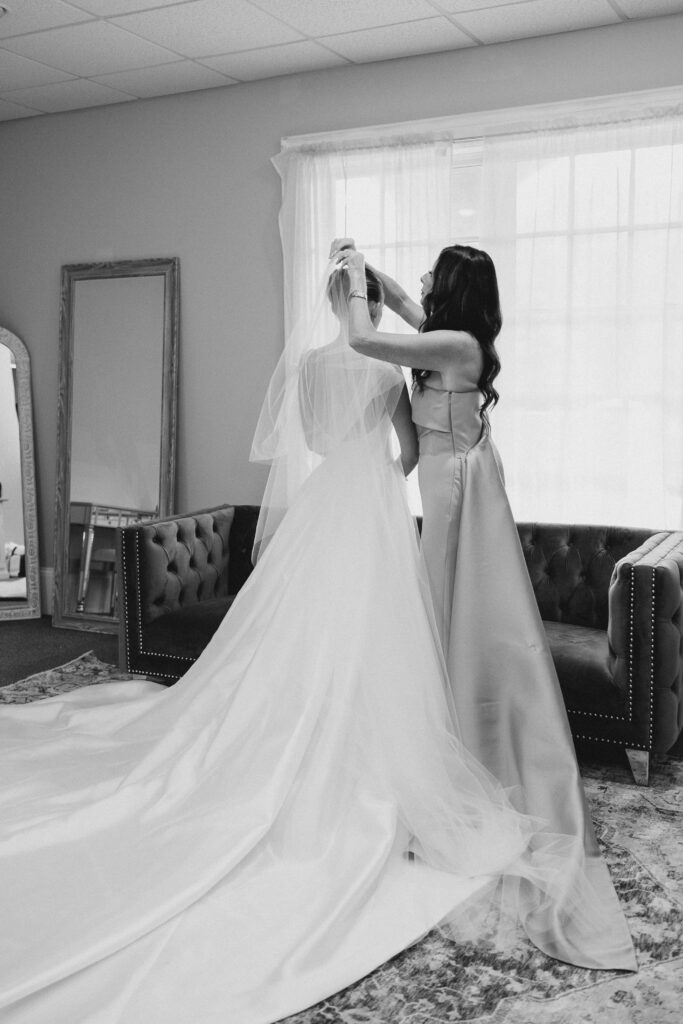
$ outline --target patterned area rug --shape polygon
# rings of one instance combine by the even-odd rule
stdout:
[[[639,974],[585,970],[558,963],[525,943],[506,956],[478,947],[452,944],[434,932],[356,984],[315,1007],[287,1019],[287,1024],[456,1024],[466,1021],[478,1024],[678,1024],[683,1018],[683,762],[664,759],[652,766],[650,787],[636,787],[627,768],[605,763],[582,763],[581,768],[599,839],[630,925],[638,956]],[[0,689],[0,702],[23,703],[59,694],[81,685],[107,683],[129,678],[89,653],[68,664]]]
[[[120,672],[116,666],[101,661],[90,651],[59,667],[41,672],[19,681],[0,688],[0,703],[27,703],[60,694],[87,685],[134,679],[137,677]]]
[[[286,1024],[454,1024],[465,1021],[486,1024],[678,1024],[683,1017],[683,762],[673,760],[655,765],[649,788],[636,787],[626,769],[613,765],[582,765],[582,773],[600,842],[631,929],[639,963],[639,974],[583,970],[552,960],[531,945],[521,945],[506,957],[480,947],[454,946],[435,932],[361,981],[317,1007],[289,1018]]]

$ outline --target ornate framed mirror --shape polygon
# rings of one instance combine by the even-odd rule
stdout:
[[[0,620],[39,617],[41,613],[39,575],[37,511],[33,435],[30,360],[28,352],[22,341],[7,329],[0,327]]]
[[[179,259],[171,258],[68,265],[62,268],[60,320],[60,363],[53,625],[102,632],[117,632],[116,528],[141,520],[165,516],[174,512],[179,318]]]

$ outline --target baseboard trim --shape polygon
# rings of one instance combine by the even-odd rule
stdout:
[[[40,579],[39,583],[40,587],[41,613],[44,615],[52,615],[53,607],[54,568],[50,567],[45,568],[40,567]]]

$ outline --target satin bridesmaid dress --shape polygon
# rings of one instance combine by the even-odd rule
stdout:
[[[516,808],[541,820],[549,832],[583,838],[584,863],[567,867],[580,879],[585,892],[586,914],[545,937],[545,950],[552,955],[576,962],[575,951],[603,966],[623,967],[635,964],[628,929],[594,835],[561,692],[505,490],[501,460],[479,411],[484,398],[478,390],[449,391],[436,387],[429,380],[413,392],[412,413],[419,440],[418,476],[423,505],[422,552],[463,741],[469,750],[507,789]],[[595,914],[586,905],[595,900]]]

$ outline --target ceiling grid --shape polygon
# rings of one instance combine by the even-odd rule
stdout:
[[[0,121],[241,83],[270,77],[416,55],[485,46],[513,40],[683,13],[683,0],[525,0],[358,0],[0,0],[0,8],[7,11],[0,19]]]

